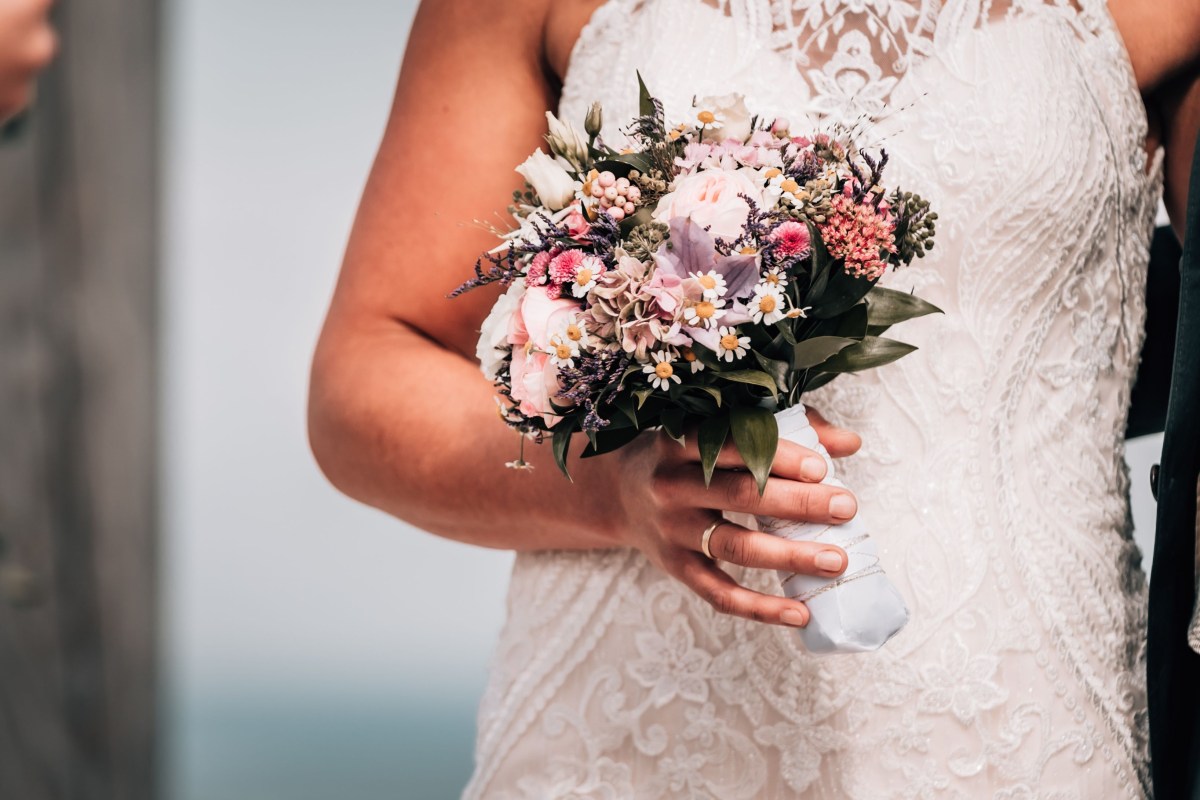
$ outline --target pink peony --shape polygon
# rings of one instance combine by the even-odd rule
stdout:
[[[662,197],[653,215],[655,220],[669,224],[672,219],[687,218],[709,230],[713,237],[733,239],[740,235],[750,209],[742,195],[747,196],[758,205],[763,205],[761,180],[754,170],[746,169],[733,170],[707,169],[680,178],[672,192]]]
[[[768,238],[773,242],[775,252],[787,258],[801,258],[809,253],[811,246],[811,237],[807,226],[797,221],[786,221],[773,230]]]
[[[558,379],[558,369],[549,361],[548,350],[552,333],[562,328],[571,315],[579,312],[579,304],[571,300],[553,298],[550,291],[553,287],[529,287],[510,317],[507,341],[513,347],[510,368],[512,396],[522,414],[542,417],[549,426],[560,420],[553,410],[551,399],[560,406],[569,404],[558,396],[561,390]]]

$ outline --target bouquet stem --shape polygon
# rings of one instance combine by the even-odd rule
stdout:
[[[873,651],[879,648],[900,630],[908,621],[908,610],[902,597],[886,575],[880,563],[875,542],[870,537],[865,524],[858,516],[841,525],[805,523],[759,515],[757,520],[762,530],[792,541],[818,541],[840,546],[847,552],[850,562],[842,575],[831,579],[778,571],[784,595],[806,603],[811,613],[809,625],[797,631],[805,647],[811,653],[840,653]],[[803,404],[781,411],[776,416],[781,440],[793,442],[819,453],[826,461],[827,473],[822,483],[845,488],[836,475],[833,463],[808,421]]]

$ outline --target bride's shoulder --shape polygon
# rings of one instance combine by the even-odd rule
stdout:
[[[554,76],[560,79],[565,75],[571,52],[583,29],[596,11],[607,0],[553,0],[547,8],[544,30],[544,40],[543,47],[547,66]]]

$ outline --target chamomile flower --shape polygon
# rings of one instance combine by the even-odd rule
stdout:
[[[702,297],[707,300],[716,300],[724,296],[727,290],[726,278],[714,270],[710,270],[706,272],[693,272],[689,275],[698,282],[702,290]]]
[[[752,319],[756,323],[768,325],[777,322],[785,317],[785,298],[781,289],[769,283],[758,283],[754,289],[754,294],[748,304]]]
[[[590,290],[596,286],[596,278],[604,272],[604,263],[594,256],[586,256],[576,271],[571,286],[573,295],[578,298],[584,298]]]
[[[718,330],[720,337],[718,341],[717,354],[718,358],[730,362],[744,357],[750,345],[750,336],[738,336],[738,331],[733,327],[722,326]]]
[[[789,281],[789,276],[783,271],[776,267],[774,267],[765,272],[762,276],[762,282],[782,288],[787,286]]]
[[[703,126],[709,127],[716,126],[723,126],[725,122],[725,115],[718,109],[698,108],[696,115],[697,121]]]
[[[562,334],[555,334],[550,339],[548,353],[550,357],[550,361],[554,366],[562,368],[574,368],[575,364],[574,359],[580,356],[580,349],[578,343],[573,341]]]
[[[684,310],[684,319],[689,326],[712,329],[726,313],[724,309],[725,300],[717,300],[703,299],[687,306]]]
[[[685,363],[690,365],[692,375],[703,370],[706,366],[699,359],[695,353],[691,348],[683,347],[680,354]]]
[[[572,314],[557,333],[559,337],[569,342],[579,349],[587,349],[590,345],[590,335],[585,321],[576,314]]]
[[[649,381],[652,387],[666,391],[673,380],[677,384],[681,383],[681,378],[675,372],[674,365],[674,359],[671,353],[667,351],[656,351],[651,354],[654,364],[643,365],[642,372],[649,376]]]

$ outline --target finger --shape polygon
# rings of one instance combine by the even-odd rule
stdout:
[[[825,477],[827,470],[826,460],[816,452],[810,449],[786,440],[780,440],[771,469],[771,473],[780,477],[811,482],[819,482]],[[719,452],[716,462],[717,468],[730,469],[745,468],[745,462],[732,440],[727,440]],[[697,462],[701,460],[696,435],[685,436],[684,457],[688,460]]]
[[[845,553],[840,547],[810,541],[794,542],[760,531],[754,531],[730,522],[724,522],[714,530],[709,539],[709,550],[716,559],[749,567],[778,570],[820,577],[833,577],[842,573],[849,562]]]
[[[727,573],[701,554],[690,550],[682,550],[672,561],[675,576],[720,613],[736,616],[755,621],[797,627],[806,625],[810,617],[807,607],[802,603],[787,598],[759,593],[741,586]]]
[[[852,431],[836,426],[829,422],[815,409],[808,407],[806,413],[810,423],[816,432],[821,443],[833,458],[839,458],[851,455],[860,449],[862,442],[861,437]]]
[[[852,518],[857,512],[857,503],[854,495],[844,488],[821,484],[807,483],[775,477],[768,478],[764,492],[760,495],[756,481],[749,473],[724,470],[715,471],[709,486],[705,487],[702,472],[698,469],[679,472],[675,479],[673,487],[677,504],[708,509],[766,515],[792,520],[831,524],[840,524]]]

